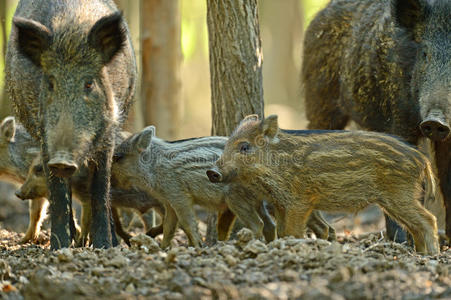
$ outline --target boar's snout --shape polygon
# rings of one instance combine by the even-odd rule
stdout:
[[[211,169],[206,171],[208,177],[211,182],[216,183],[222,182],[222,174],[217,171],[213,169]]]
[[[420,123],[420,128],[424,136],[434,141],[438,141],[445,140],[450,134],[450,128],[445,119],[442,113],[432,112]]]
[[[65,158],[64,156],[55,156],[57,157],[51,159],[48,163],[48,166],[51,172],[52,173],[58,177],[61,177],[66,178],[72,176],[74,172],[78,169],[78,166],[73,160]]]
[[[22,189],[18,189],[17,191],[16,189],[15,195],[20,199],[25,200],[27,199],[22,191]]]

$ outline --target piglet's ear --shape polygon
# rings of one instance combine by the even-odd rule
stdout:
[[[261,129],[264,136],[269,138],[271,140],[275,138],[276,137],[279,130],[278,123],[278,116],[276,115],[270,115],[262,121],[261,125]]]
[[[113,57],[124,47],[127,38],[126,33],[126,29],[124,28],[122,15],[119,11],[112,14],[104,17],[97,21],[92,28],[88,36],[88,41],[90,45],[98,51],[101,55],[105,64],[110,62]]]
[[[242,119],[238,126],[239,127],[244,124],[251,121],[257,121],[259,120],[259,116],[256,114],[250,114],[252,115],[248,115]]]
[[[40,63],[42,53],[47,50],[50,46],[52,38],[52,34],[50,30],[44,25],[38,22],[28,19],[20,17],[13,17],[13,24],[17,31],[16,36],[17,44],[19,52],[30,59],[35,65],[39,67],[41,66],[41,61]]]
[[[256,114],[250,114],[252,115],[247,115],[247,116],[243,118],[242,122],[253,121],[257,121],[259,120],[259,116]]]
[[[16,130],[16,126],[15,119],[13,116],[9,116],[4,118],[0,125],[0,132],[2,137],[4,137],[7,142],[13,142],[14,140]]]
[[[156,130],[154,126],[149,126],[145,128],[144,128],[138,136],[136,142],[136,146],[138,150],[138,152],[142,152],[147,149],[150,148],[152,139],[155,135]]]

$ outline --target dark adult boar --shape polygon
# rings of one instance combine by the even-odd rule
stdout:
[[[373,203],[378,204],[393,218],[403,224],[412,235],[418,252],[436,255],[439,251],[436,218],[421,205],[422,198],[435,194],[435,184],[430,163],[422,153],[393,137],[379,133],[360,131],[338,132],[314,135],[294,136],[279,131],[277,116],[272,115],[260,121],[256,118],[248,117],[241,123],[226,143],[222,157],[216,162],[217,170],[209,170],[216,173],[217,182],[230,182],[254,191],[257,197],[263,197],[274,205],[277,224],[277,232],[282,236],[292,235],[303,238],[308,217],[314,209],[331,211],[356,212]]]
[[[44,170],[47,177],[50,193],[52,233],[51,240],[52,249],[69,246],[71,239],[68,226],[70,213],[70,190],[68,179],[83,163],[88,162],[96,169],[91,183],[92,221],[91,231],[94,247],[109,247],[113,244],[109,221],[109,189],[110,172],[114,141],[114,132],[119,128],[127,114],[135,90],[136,72],[135,60],[126,24],[112,0],[21,0],[17,6],[6,57],[6,84],[18,118],[32,136],[40,140],[44,163]]]
[[[326,8],[319,12],[308,28],[305,35],[302,75],[305,91],[306,111],[310,129],[343,129],[351,119],[367,130],[385,132],[401,136],[411,143],[418,144],[422,134],[430,139],[434,145],[441,190],[444,196],[447,214],[446,233],[451,238],[451,144],[450,133],[451,109],[451,0],[386,0],[382,1],[364,0],[332,0]]]

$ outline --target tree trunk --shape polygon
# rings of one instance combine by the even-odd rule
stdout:
[[[142,75],[142,92],[144,120],[145,125],[155,125],[157,129],[157,135],[162,138],[171,139],[177,137],[181,123],[182,112],[181,91],[181,74],[180,70],[182,57],[181,50],[181,23],[180,4],[179,0],[146,0],[142,2]]]
[[[262,68],[263,59],[259,28],[257,0],[207,0],[207,22],[209,38],[209,51],[212,100],[212,135],[229,136],[242,119],[248,114],[257,114],[263,118],[263,101]],[[216,240],[216,215],[210,215],[208,219],[207,244],[213,244]]]

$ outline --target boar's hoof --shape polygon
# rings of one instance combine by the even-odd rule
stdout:
[[[443,123],[438,120],[430,119],[426,119],[420,124],[420,128],[424,136],[434,141],[439,141],[444,140],[449,136],[450,132],[450,127],[446,124]]]
[[[21,190],[19,189],[20,190],[16,190],[15,194],[19,199],[26,200],[26,199]]]
[[[218,172],[214,170],[207,170],[206,172],[208,177],[211,182],[216,183],[221,182],[222,180],[222,175]]]
[[[48,162],[49,170],[50,168],[51,173],[58,177],[62,177],[66,178],[71,176],[78,168],[76,164],[74,162],[70,161],[54,160],[53,159]]]

